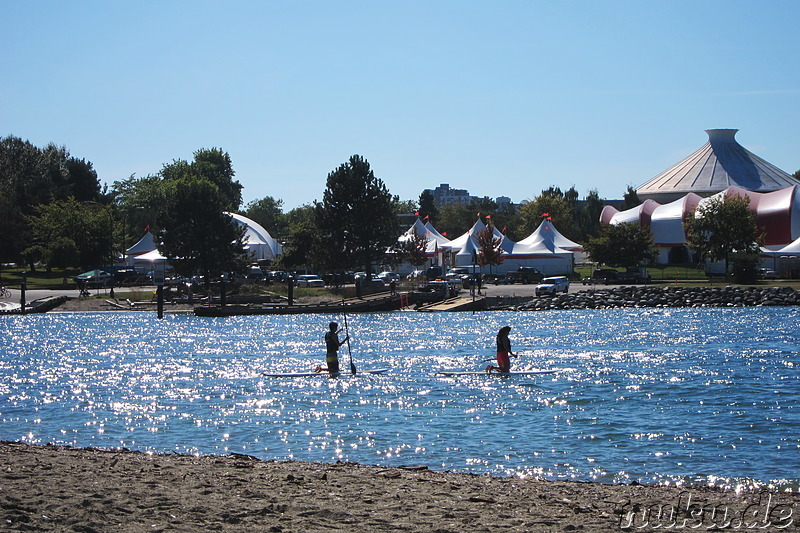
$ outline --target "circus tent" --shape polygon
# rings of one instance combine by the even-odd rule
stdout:
[[[662,249],[657,261],[661,263],[670,263],[669,253],[672,248],[686,246],[686,238],[682,222],[688,218],[696,216],[698,210],[714,198],[727,198],[737,196],[745,196],[749,198],[749,208],[756,214],[759,227],[765,231],[765,246],[769,249],[776,249],[786,245],[800,237],[800,189],[796,186],[766,193],[753,192],[734,185],[708,198],[702,198],[692,192],[665,205],[648,199],[641,205],[625,211],[618,211],[610,206],[606,206],[601,214],[601,222],[613,224],[632,222],[649,228],[653,235],[655,244]]]
[[[641,200],[653,199],[663,204],[671,202],[691,193],[704,197],[719,193],[731,187],[738,187],[758,193],[768,193],[800,184],[794,177],[747,150],[735,140],[737,129],[711,129],[706,131],[709,141],[693,154],[638,187],[636,191]]]

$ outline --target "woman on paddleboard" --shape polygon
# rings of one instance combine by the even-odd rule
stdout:
[[[339,342],[338,335],[341,331],[338,327],[338,323],[334,322],[330,322],[329,327],[329,331],[325,333],[326,355],[326,367],[319,366],[314,370],[317,372],[327,371],[330,373],[339,373],[339,364],[338,353],[339,347],[343,345],[349,339],[349,335],[343,340]]]
[[[518,357],[512,353],[509,335],[511,328],[508,326],[503,326],[499,331],[496,337],[496,344],[497,348],[496,355],[498,363],[498,366],[488,365],[485,370],[488,373],[494,371],[506,373],[510,372],[510,356]]]

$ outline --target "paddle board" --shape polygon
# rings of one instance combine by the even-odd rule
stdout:
[[[310,377],[319,376],[326,377],[347,375],[351,375],[350,372],[341,372],[332,374],[326,371],[320,372],[306,372],[284,373],[262,373],[260,374],[266,377],[288,378],[303,377]],[[391,369],[387,368],[380,368],[382,369],[362,370],[358,371],[357,374],[371,374],[373,375],[386,373]]]
[[[557,370],[535,370],[531,371],[512,371],[508,373],[496,372],[488,373],[484,371],[441,371],[437,372],[438,375],[451,376],[481,375],[502,376],[516,376],[553,374],[559,371]]]

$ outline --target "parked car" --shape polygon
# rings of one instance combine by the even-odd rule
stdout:
[[[324,281],[316,275],[308,274],[304,274],[296,276],[295,281],[296,286],[301,287],[324,287],[325,285]]]
[[[262,282],[266,281],[267,277],[261,269],[257,266],[250,266],[244,276],[247,281]]]
[[[505,281],[508,283],[514,283],[518,282],[524,284],[537,283],[544,279],[544,274],[537,269],[532,267],[521,266],[516,270],[507,272],[505,276]]]
[[[600,268],[594,270],[591,276],[582,279],[582,285],[601,283],[606,284],[617,282],[619,272],[617,270],[609,268]]]
[[[407,281],[408,280],[417,280],[423,278],[425,274],[426,273],[422,270],[416,269],[418,270],[414,270],[406,276]]]
[[[441,266],[431,266],[424,272],[429,280],[433,280],[439,278],[441,278],[443,274],[443,270]]]
[[[565,276],[557,276],[545,278],[535,287],[535,293],[537,296],[546,295],[554,295],[558,292],[562,292],[567,293],[569,288],[569,279]]]
[[[104,287],[109,286],[113,276],[109,273],[103,270],[99,270],[94,270],[88,271],[74,277],[75,283],[85,283],[87,287]]]
[[[392,280],[398,280],[402,277],[396,272],[388,271],[384,271],[377,275],[377,277],[383,280],[388,283]]]
[[[615,284],[633,283],[638,284],[651,282],[651,277],[645,268],[629,268],[625,271],[620,271],[610,268],[602,268],[594,270],[591,277],[582,279],[582,284],[596,284],[594,283],[610,284],[617,283]]]
[[[761,279],[777,279],[777,273],[773,270],[765,268],[758,268],[757,271],[757,276]]]

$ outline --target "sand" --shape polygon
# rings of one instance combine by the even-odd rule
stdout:
[[[296,532],[359,531],[459,532],[532,531],[706,530],[727,524],[727,530],[798,531],[799,494],[795,493],[738,493],[704,488],[685,488],[506,478],[432,471],[423,466],[388,468],[347,463],[333,464],[263,461],[244,455],[211,456],[155,455],[133,452],[0,442],[0,530],[105,532],[176,531]]]

